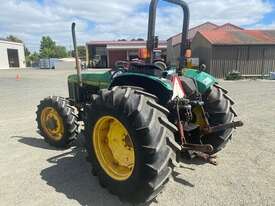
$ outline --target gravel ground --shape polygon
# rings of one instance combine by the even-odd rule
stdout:
[[[73,72],[67,71],[32,70],[6,70],[0,71],[0,186],[0,205],[123,205],[127,205],[119,201],[117,197],[110,194],[98,184],[97,178],[91,175],[91,166],[85,161],[85,152],[77,147],[63,151],[53,148],[46,144],[36,132],[35,112],[36,106],[41,99],[49,95],[67,96],[67,89],[66,76]],[[175,179],[170,181],[164,190],[151,205],[240,205],[275,205],[275,165],[274,161],[275,151],[275,81],[260,80],[254,81],[247,80],[245,81],[222,81],[221,84],[230,91],[230,95],[237,101],[236,109],[239,113],[239,118],[244,121],[245,126],[237,130],[234,134],[233,140],[228,145],[218,156],[219,166],[214,166],[200,162],[186,162],[186,168],[175,169],[180,173]],[[20,74],[20,80],[16,81],[16,74]]]

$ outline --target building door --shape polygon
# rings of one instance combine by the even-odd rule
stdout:
[[[116,61],[120,60],[125,61],[127,60],[127,51],[125,50],[109,50],[109,67],[113,67],[114,66]]]
[[[19,61],[18,50],[16,49],[7,49],[8,57],[9,65],[10,69],[12,67],[19,67]]]

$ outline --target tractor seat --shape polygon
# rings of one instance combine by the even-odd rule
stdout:
[[[142,63],[138,62],[131,62],[129,68],[129,72],[138,73],[140,73],[150,75],[161,77],[162,77],[163,73],[163,72],[160,68],[153,64]]]

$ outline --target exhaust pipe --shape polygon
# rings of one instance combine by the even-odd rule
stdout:
[[[76,24],[73,21],[72,25],[72,29],[71,27],[72,32],[72,36],[74,49],[75,56],[76,66],[78,79],[78,83],[81,88],[83,84],[82,82],[81,69],[78,53],[76,38],[75,29]]]

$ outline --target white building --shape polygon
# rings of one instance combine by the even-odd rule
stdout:
[[[21,43],[12,42],[0,39],[0,69],[18,68],[22,68],[26,67],[25,60],[25,58],[24,45]]]

